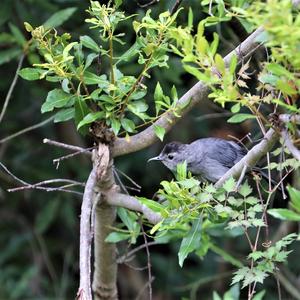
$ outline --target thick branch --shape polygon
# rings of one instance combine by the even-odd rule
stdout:
[[[112,151],[114,157],[126,154],[140,150],[154,143],[158,139],[154,132],[154,126],[157,125],[163,127],[168,132],[178,120],[178,119],[171,111],[164,114],[153,124],[141,132],[135,135],[130,137],[130,139],[120,138],[116,139]],[[196,84],[178,100],[176,107],[179,109],[181,116],[183,116],[187,113],[197,104],[207,98],[210,89],[201,81]],[[258,46],[256,39],[262,32],[262,28],[259,28],[254,32],[234,50],[224,58],[226,64],[227,66],[235,53],[238,56],[240,61],[254,51]]]
[[[240,161],[224,174],[221,179],[218,180],[215,184],[216,187],[221,187],[226,181],[227,180],[232,177],[238,178],[241,174],[245,165],[249,168],[253,167],[261,157],[265,155],[273,146],[277,140],[278,139],[278,135],[276,131],[275,132],[272,128],[268,130],[268,131],[261,142],[253,147]]]
[[[95,165],[92,170],[86,183],[81,209],[80,226],[80,284],[79,289],[77,295],[78,299],[92,300],[91,285],[91,243],[92,239],[91,222],[91,217],[92,203],[94,196],[94,188],[96,184],[97,178],[97,166]]]
[[[99,163],[97,165],[97,174],[98,180],[96,189],[99,191],[94,200],[95,209],[94,248],[94,267],[93,290],[95,298],[96,299],[114,300],[118,298],[117,289],[117,272],[116,249],[116,244],[106,242],[105,240],[112,231],[116,216],[116,208],[106,203],[106,191],[116,189],[113,173],[113,162],[110,158],[108,146],[100,144],[98,150]],[[97,203],[98,197],[100,199]]]
[[[130,210],[141,212],[145,218],[147,218],[150,223],[155,224],[162,220],[162,216],[159,214],[151,210],[151,209],[144,205],[139,202],[135,197],[120,193],[114,192],[110,192],[106,194],[106,202],[110,205],[122,207],[126,208]]]
[[[287,130],[285,129],[284,128],[281,132],[281,135],[283,139],[283,143],[294,157],[300,161],[300,153],[299,149],[295,146]]]

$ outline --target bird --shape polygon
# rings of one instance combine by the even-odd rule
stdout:
[[[236,143],[236,142],[227,140],[220,138],[211,137],[205,138],[198,139],[189,144],[185,144],[178,142],[171,142],[165,145],[163,149],[159,155],[148,160],[148,162],[156,160],[161,162],[169,169],[173,172],[176,172],[177,165],[186,161],[188,171],[203,181],[215,183],[232,167],[238,162],[247,154],[247,150]]]

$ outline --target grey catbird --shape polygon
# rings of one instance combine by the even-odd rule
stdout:
[[[172,142],[166,145],[165,146],[159,156],[151,158],[147,161],[158,160],[171,170],[175,171],[178,164],[186,161],[188,171],[204,180],[209,181],[214,183],[218,180],[248,152],[236,143],[232,141],[228,141],[220,138],[202,138],[204,139],[199,139],[189,144],[184,144],[177,142]]]

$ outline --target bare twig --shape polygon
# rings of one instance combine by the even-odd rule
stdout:
[[[115,170],[122,175],[132,183],[136,188],[141,189],[141,186],[138,184],[130,177],[125,173],[119,169],[115,167],[114,168]]]
[[[143,244],[135,248],[127,253],[123,255],[117,259],[117,263],[121,264],[122,263],[123,263],[129,259],[137,252],[143,249],[148,246],[149,247],[153,245],[157,245],[159,243],[155,241],[151,241],[153,242],[148,242],[146,246],[146,244]]]
[[[0,144],[4,143],[30,131],[37,129],[44,126],[45,125],[51,122],[54,118],[54,116],[51,116],[51,117],[43,121],[28,127],[21,130],[4,138],[0,140]]]
[[[9,103],[10,100],[14,89],[18,79],[18,73],[22,66],[24,58],[25,58],[25,54],[22,54],[19,60],[19,62],[16,71],[15,75],[11,84],[9,90],[5,99],[4,103],[0,116],[0,122],[1,124],[1,120],[2,121]]]
[[[91,156],[92,155],[90,151],[85,149],[86,148],[80,148],[82,147],[67,144],[55,141],[45,138],[44,140],[43,138],[43,143],[52,145],[58,147],[63,148],[74,151],[78,152],[82,152],[83,153]]]
[[[149,284],[150,286],[155,278],[153,277],[152,276],[151,280],[146,283],[140,290],[138,294],[135,299],[135,300],[139,300],[142,296],[145,290],[148,286]]]
[[[176,1],[170,11],[170,14],[173,15],[178,9],[181,4],[181,2],[184,0],[176,0]]]
[[[142,4],[137,1],[136,1],[139,7],[144,8],[145,8],[151,5],[159,2],[159,0],[153,0],[147,3],[143,4]]]
[[[277,272],[276,274],[278,279],[286,291],[295,299],[300,300],[300,293],[298,288],[293,286],[291,282],[281,273],[283,272]]]
[[[142,222],[141,223],[141,228],[145,244],[146,252],[147,256],[147,260],[148,278],[149,296],[149,300],[152,300],[152,280],[151,265],[150,250],[149,252],[148,242],[145,231],[144,230]],[[141,222],[141,219],[140,220]]]
[[[14,192],[22,190],[31,189],[43,190],[49,192],[59,191],[76,194],[81,195],[82,195],[82,193],[77,191],[71,190],[66,189],[66,186],[60,187],[46,187],[43,185],[48,184],[60,182],[66,182],[71,183],[74,185],[85,185],[82,183],[67,179],[58,179],[48,180],[33,184],[28,183],[23,180],[19,178],[10,171],[8,169],[5,165],[0,162],[0,166],[13,178],[18,182],[22,184],[23,186],[15,188],[9,189],[6,191],[10,192]]]
[[[56,164],[56,169],[58,169],[60,162],[64,160],[68,159],[83,153],[88,152],[95,148],[96,147],[89,147],[91,148],[87,148],[70,154],[54,159],[53,160],[53,164]]]

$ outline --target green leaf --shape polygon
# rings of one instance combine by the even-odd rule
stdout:
[[[210,53],[213,57],[217,51],[217,50],[219,43],[219,38],[218,34],[214,32],[213,35],[213,42],[211,44],[210,49]]]
[[[296,189],[291,186],[287,186],[287,188],[289,195],[291,199],[291,204],[294,209],[298,212],[300,213],[300,191]]]
[[[83,76],[83,80],[85,84],[90,85],[96,84],[103,88],[103,87],[107,87],[109,84],[109,83],[106,78],[106,75],[102,74],[104,75],[99,76],[93,73],[86,71],[85,71]]]
[[[230,263],[234,266],[239,268],[243,267],[243,266],[242,262],[241,262],[233,256],[228,253],[223,249],[211,243],[209,248],[217,254],[221,256],[225,261]]]
[[[255,115],[244,113],[239,113],[234,115],[226,121],[229,123],[240,123],[246,120],[251,119],[255,119],[256,117]]]
[[[199,54],[205,55],[207,50],[209,46],[209,45],[206,39],[201,35],[197,34],[196,41],[196,49]],[[199,30],[199,27],[198,28]]]
[[[297,213],[291,210],[287,209],[282,209],[278,208],[280,209],[270,209],[269,208],[268,213],[274,217],[282,220],[295,221],[300,221],[300,214]]]
[[[137,218],[137,216],[135,213],[128,210],[124,208],[119,207],[117,210],[118,214],[118,215],[123,223],[127,228],[131,232],[135,230]]]
[[[94,53],[90,53],[87,57],[85,61],[84,71],[85,70],[92,64],[92,63],[95,58],[98,57],[98,54]]]
[[[237,58],[238,57],[234,54],[231,59],[230,62],[229,68],[229,72],[232,76],[234,74],[237,66],[237,60],[238,62]]]
[[[225,190],[225,191],[229,193],[230,192],[234,191],[236,187],[236,182],[234,178],[232,177],[230,178],[224,183],[223,187]]]
[[[180,247],[178,254],[179,262],[179,264],[182,268],[184,261],[188,255],[190,253],[199,248],[201,239],[201,232],[202,222],[201,218],[197,218],[199,219],[193,221],[192,227],[190,231],[187,236],[183,238]]]
[[[122,4],[123,0],[117,0],[113,1],[115,2],[116,9],[117,8]]]
[[[142,197],[137,197],[139,201],[140,202],[145,205],[152,210],[159,213],[167,213],[165,207],[156,201],[150,200],[146,198]]]
[[[90,111],[87,105],[83,99],[82,97],[76,97],[75,100],[75,106],[74,104],[75,110],[75,121],[76,127],[79,123]],[[88,130],[88,126],[86,126],[81,128],[80,128],[79,132],[84,135],[86,134]]]
[[[120,121],[116,119],[111,119],[111,127],[115,135],[117,136],[119,132],[121,125]]]
[[[278,80],[276,83],[276,87],[285,94],[288,95],[294,95],[298,93],[296,89],[291,86],[287,81],[283,80]]]
[[[134,44],[124,53],[118,58],[120,60],[118,61],[124,62],[128,61],[141,51],[138,50],[140,50],[143,44],[141,40],[138,38]]]
[[[191,7],[189,7],[188,18],[188,27],[191,28],[193,27],[193,9],[192,11]]]
[[[54,119],[54,123],[63,122],[71,119],[74,118],[75,114],[75,110],[73,106],[72,108],[63,109],[57,112],[55,115]]]
[[[183,66],[186,71],[191,74],[199,80],[202,81],[207,82],[209,78],[197,68],[190,65],[184,64]]]
[[[238,113],[240,110],[240,103],[238,103],[234,104],[231,108],[231,112],[234,113]]]
[[[284,67],[276,63],[270,63],[266,65],[266,69],[274,74],[278,76],[283,76],[287,77],[287,78],[292,80],[294,79],[294,75],[290,72]]]
[[[85,36],[80,36],[80,40],[83,46],[85,46],[85,47],[90,49],[97,53],[100,52],[100,47],[98,45],[90,36],[84,35]]]
[[[154,92],[154,100],[155,102],[159,102],[162,101],[164,96],[163,91],[159,82],[158,81]]]
[[[59,11],[53,14],[43,25],[46,29],[48,29],[60,26],[62,24],[70,18],[77,9],[76,7],[71,7]]]
[[[24,46],[26,43],[27,42],[26,39],[23,34],[18,27],[17,28],[14,24],[10,23],[9,22],[9,26],[11,31],[17,42],[20,46]]]
[[[41,112],[43,113],[51,111],[53,111],[54,108],[60,108],[70,104],[70,100],[74,97],[72,96],[74,95],[65,93],[63,90],[59,89],[54,89],[48,93],[46,100],[43,104],[41,108]]]
[[[121,124],[122,126],[126,131],[131,133],[135,131],[135,125],[133,121],[129,119],[125,118],[124,118],[122,119],[121,120]]]
[[[120,232],[112,232],[105,238],[105,242],[111,243],[115,243],[125,240],[129,239],[132,236],[128,233]]]
[[[102,111],[98,112],[92,112],[88,114],[78,123],[77,128],[78,129],[85,125],[92,123],[97,120],[103,119],[105,115],[106,114]]]
[[[215,63],[217,68],[220,73],[224,75],[225,73],[225,64],[223,59],[221,55],[217,53],[215,56]]]
[[[250,193],[251,195],[252,189],[249,185],[247,181],[245,181],[240,188],[238,192],[244,197],[247,197]]]
[[[157,137],[162,141],[163,141],[164,136],[166,132],[165,128],[162,127],[158,125],[154,125],[154,131]]]
[[[186,179],[187,177],[187,164],[185,160],[183,163],[181,163],[177,164],[176,171],[176,175],[177,175],[176,177],[178,181],[182,181]]]
[[[42,69],[36,68],[22,68],[18,73],[23,79],[31,81],[40,79],[41,78],[41,74],[45,73],[46,71]]]

